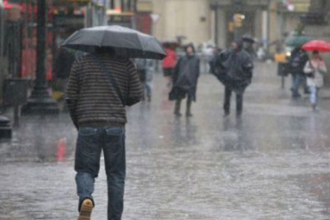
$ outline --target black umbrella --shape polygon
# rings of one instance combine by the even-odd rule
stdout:
[[[244,42],[248,42],[249,43],[254,44],[255,42],[254,38],[248,35],[246,35],[242,37],[242,39]]]
[[[91,53],[95,51],[96,49],[101,47],[104,48],[114,48],[118,52],[132,58],[160,59],[166,58],[166,52],[159,42],[155,37],[127,28],[119,26],[113,25],[115,26],[102,26],[82,29],[75,32],[64,42],[62,46],[86,52]]]

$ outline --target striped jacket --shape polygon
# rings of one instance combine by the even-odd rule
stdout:
[[[100,66],[100,63],[96,60],[96,56],[89,54],[78,59],[74,63],[72,67],[66,93],[66,99],[72,120],[77,128],[87,126],[125,126],[127,120],[125,107],[122,102],[116,91],[113,87],[109,78],[105,74]],[[97,57],[104,66],[105,69],[109,71],[117,82],[120,91],[127,105],[132,105],[138,102],[142,99],[142,87],[136,70],[132,62],[127,59],[118,59],[105,54],[99,54]]]

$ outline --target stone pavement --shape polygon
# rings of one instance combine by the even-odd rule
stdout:
[[[124,220],[272,220],[329,220],[330,194],[330,165],[329,108],[330,100],[322,98],[319,112],[310,111],[307,97],[297,100],[291,100],[289,91],[280,89],[280,79],[276,77],[275,65],[271,64],[258,64],[253,83],[246,93],[245,100],[245,111],[242,119],[236,119],[234,113],[228,118],[222,118],[223,88],[212,75],[202,74],[198,88],[198,101],[193,106],[194,117],[190,119],[173,117],[174,104],[166,99],[168,92],[161,74],[154,77],[154,94],[152,103],[142,103],[128,110],[129,120],[127,127],[127,179],[126,184]],[[73,164],[76,133],[67,114],[56,117],[34,118],[29,117],[23,118],[21,128],[15,131],[13,141],[0,143],[0,202],[0,220],[37,219],[77,219],[77,198],[75,190]],[[106,219],[106,179],[103,166],[96,182],[95,197],[97,203],[92,219],[99,220]]]

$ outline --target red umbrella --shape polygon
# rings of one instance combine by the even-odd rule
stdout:
[[[9,10],[11,10],[13,7],[13,5],[9,3],[7,3],[9,2],[5,0],[3,3],[4,3],[4,9]]]
[[[320,40],[313,40],[303,45],[302,49],[304,49],[306,51],[315,51],[324,52],[322,53],[330,52],[330,43],[326,41]]]

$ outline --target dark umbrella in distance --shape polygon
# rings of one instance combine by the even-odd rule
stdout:
[[[163,47],[167,48],[171,48],[174,49],[180,46],[179,42],[173,39],[165,39],[167,40],[163,40],[162,43]]]
[[[96,48],[114,48],[118,52],[123,54],[130,58],[161,59],[165,58],[167,54],[163,47],[155,37],[127,28],[119,26],[113,25],[115,26],[102,26],[82,29],[75,32],[64,42],[62,46],[82,51],[89,53],[95,52]]]
[[[246,43],[254,44],[255,43],[255,39],[252,37],[248,35],[246,35],[242,37],[243,42],[248,42]]]
[[[293,47],[300,47],[311,40],[311,37],[303,35],[294,35],[289,37],[285,40],[285,44],[288,46]]]

